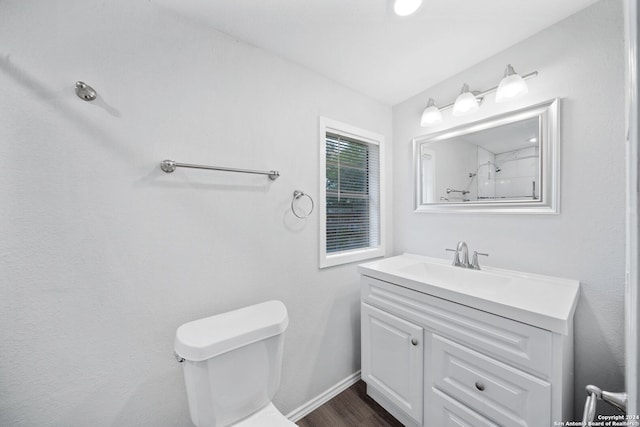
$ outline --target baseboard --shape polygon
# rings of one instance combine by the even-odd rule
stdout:
[[[336,384],[316,397],[312,399],[286,415],[289,420],[295,423],[328,401],[360,380],[361,376],[361,372],[359,369],[358,371]]]

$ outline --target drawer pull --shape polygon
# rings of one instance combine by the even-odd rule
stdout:
[[[411,339],[411,343],[413,346],[417,346],[418,344],[418,340],[416,338],[412,338],[414,339]]]
[[[480,382],[476,382],[475,385],[476,389],[480,391],[484,391],[485,390],[485,386],[484,384]]]

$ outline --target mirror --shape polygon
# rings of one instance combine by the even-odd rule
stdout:
[[[418,137],[413,139],[415,183],[415,212],[479,212],[502,213],[559,213],[559,153],[558,98],[541,104],[431,134]]]

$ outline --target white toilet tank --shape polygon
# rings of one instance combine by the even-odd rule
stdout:
[[[187,323],[177,329],[174,346],[176,354],[184,360],[183,366],[190,413],[193,423],[199,427],[218,427],[231,425],[259,410],[269,403],[279,387],[284,339],[283,333],[288,325],[287,309],[281,301],[269,301],[263,303]]]

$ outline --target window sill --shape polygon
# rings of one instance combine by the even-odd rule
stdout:
[[[373,258],[381,257],[385,255],[385,251],[383,247],[379,246],[377,247],[373,247],[340,252],[330,254],[322,253],[319,264],[321,269],[324,268],[360,261],[367,260]]]

